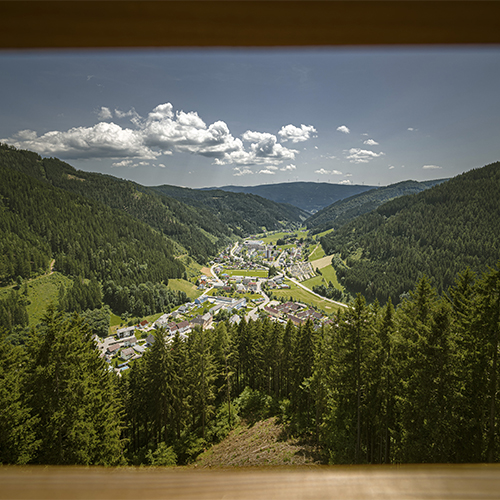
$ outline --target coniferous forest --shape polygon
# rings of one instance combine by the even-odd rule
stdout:
[[[500,305],[499,213],[500,163],[471,171],[413,196],[399,197],[323,236],[321,242],[351,300],[319,328],[309,320],[298,326],[261,317],[257,320],[221,321],[212,329],[194,328],[186,337],[156,328],[143,356],[119,377],[100,356],[93,335],[107,336],[110,313],[143,316],[166,311],[187,301],[186,294],[168,287],[169,280],[185,275],[186,268],[179,256],[184,253],[204,263],[255,220],[237,221],[242,208],[216,219],[213,201],[198,209],[136,184],[79,172],[60,161],[1,146],[0,157],[0,283],[11,288],[0,301],[0,464],[183,465],[192,462],[204,450],[223,439],[242,419],[253,422],[275,415],[290,435],[298,436],[316,446],[325,464],[467,463],[500,461],[499,383]],[[38,325],[29,324],[26,308],[26,281],[52,268],[68,278],[68,285],[60,288],[57,304],[49,307]]]
[[[209,445],[222,439],[241,417],[260,419],[276,414],[293,434],[304,436],[320,446],[326,462],[338,464],[379,463],[495,462],[500,460],[500,444],[498,407],[500,320],[500,268],[494,268],[478,276],[467,270],[461,273],[447,295],[439,295],[425,276],[396,310],[390,301],[386,305],[370,304],[359,294],[350,308],[336,316],[334,324],[316,330],[310,321],[299,327],[261,320],[232,325],[221,321],[214,330],[194,329],[186,341],[177,336],[167,342],[164,330],[157,330],[154,343],[141,360],[120,378],[109,372],[105,362],[97,354],[88,328],[77,313],[67,316],[49,309],[41,326],[34,329],[25,347],[11,345],[2,334],[0,354],[0,463],[27,464],[138,464],[167,465],[188,463]]]

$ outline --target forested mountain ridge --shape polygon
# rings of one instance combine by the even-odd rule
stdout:
[[[330,183],[308,182],[288,182],[286,183],[281,183],[252,186],[224,186],[217,189],[230,192],[254,194],[278,203],[285,203],[293,205],[302,209],[310,213],[314,213],[319,210],[337,201],[374,188],[373,186],[355,185],[347,185]],[[206,188],[213,191],[216,188]]]
[[[256,232],[262,231],[263,226],[269,230],[281,229],[285,226],[300,224],[308,216],[303,211],[290,205],[285,206],[260,197],[241,194],[215,193],[200,196],[200,191],[164,186],[149,188],[133,182],[102,174],[80,171],[56,158],[42,158],[35,153],[18,150],[10,146],[0,144],[0,165],[15,169],[60,188],[103,203],[115,209],[122,210],[153,227],[182,245],[194,259],[203,264],[222,247],[228,244],[235,234],[241,237]]]
[[[500,212],[498,202],[500,195],[500,162],[472,170],[416,195],[400,197],[382,205],[372,212],[359,217],[320,239],[326,254],[339,254],[347,265],[337,270],[341,283],[352,293],[361,293],[370,301],[377,299],[383,303],[390,297],[394,303],[398,303],[402,294],[408,292],[423,274],[427,275],[439,292],[447,290],[459,272],[468,267],[476,273],[496,264],[499,258],[500,234],[497,229],[500,224]]]
[[[89,199],[72,194],[9,168],[0,166],[0,239],[0,282],[5,284],[18,277],[29,278],[46,270],[50,259],[55,258],[57,270],[71,276],[94,277],[99,280],[114,280],[123,285],[150,281],[155,283],[182,276],[185,267],[174,255],[174,244],[149,226],[121,212]]]
[[[172,198],[160,195],[139,184],[102,174],[78,171],[66,163],[54,158],[42,158],[35,153],[19,150],[7,145],[0,145],[0,165],[16,170],[56,187],[102,203],[114,209],[119,209],[149,225],[179,243],[199,262],[203,263],[221,247],[229,242],[232,230],[205,210],[196,210]]]
[[[312,215],[305,223],[309,230],[311,228],[311,234],[316,234],[332,228],[338,229],[342,225],[359,216],[374,210],[382,204],[398,197],[418,193],[435,185],[445,181],[446,179],[420,182],[409,180],[383,187],[372,189],[345,199],[340,200]]]
[[[186,302],[186,294],[172,290],[167,286],[169,278],[181,278],[187,270],[181,260],[176,257],[178,244],[146,224],[119,210],[113,209],[96,201],[68,192],[15,170],[0,165],[0,285],[5,286],[17,282],[19,290],[10,289],[0,301],[0,329],[4,328],[16,338],[15,342],[22,342],[28,332],[28,316],[26,307],[29,300],[26,286],[21,290],[20,285],[23,281],[48,272],[50,260],[56,262],[52,269],[72,278],[71,286],[59,288],[58,307],[63,311],[93,311],[98,316],[103,315],[99,310],[105,303],[119,314],[147,315]]]
[[[277,203],[257,195],[251,194],[227,192],[219,189],[215,190],[198,190],[167,185],[163,185],[151,188],[157,192],[175,198],[197,209],[207,210],[229,226],[237,234],[241,236],[261,232],[263,227],[269,230],[277,230],[290,223],[300,224],[308,217],[308,213],[298,207],[285,203]]]

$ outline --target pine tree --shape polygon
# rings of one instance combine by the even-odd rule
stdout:
[[[453,319],[453,327],[457,341],[457,376],[460,382],[460,388],[457,393],[457,408],[455,408],[457,432],[461,437],[456,443],[456,462],[480,462],[486,459],[484,447],[486,423],[488,418],[487,404],[488,378],[486,346],[480,326],[481,320],[478,308],[479,297],[475,274],[468,268],[459,275],[454,286],[449,290]]]
[[[477,284],[478,290],[478,316],[479,322],[478,326],[482,336],[486,365],[488,386],[486,399],[488,407],[488,412],[486,440],[486,460],[490,462],[497,461],[500,456],[498,443],[497,422],[497,401],[499,370],[498,350],[500,345],[500,265],[495,269],[491,269],[483,275]]]
[[[391,449],[392,435],[395,425],[394,413],[395,397],[395,364],[392,350],[393,350],[395,327],[395,311],[391,300],[389,299],[382,313],[382,317],[380,326],[378,330],[378,336],[380,341],[382,358],[381,363],[380,386],[381,411],[380,420],[381,424],[380,435],[381,444],[380,453],[380,463],[391,463],[392,451]]]
[[[36,454],[39,443],[36,439],[34,428],[37,421],[36,417],[32,417],[28,403],[27,392],[23,389],[26,382],[26,358],[24,350],[20,347],[11,345],[6,339],[6,333],[0,330],[0,464],[18,464],[22,465],[30,462]]]
[[[215,381],[217,377],[217,371],[207,332],[196,327],[189,335],[188,344],[188,364],[190,393],[193,425],[192,430],[199,430],[200,437],[205,441],[207,437],[206,433],[208,420],[213,414],[215,409],[213,405],[215,398]]]
[[[295,424],[299,430],[303,430],[308,429],[311,424],[312,418],[312,398],[310,388],[310,380],[313,373],[314,357],[314,326],[311,320],[307,320],[298,330],[293,351],[293,358],[292,362],[293,370],[293,386],[291,394],[291,407],[294,414],[294,418]]]
[[[117,464],[122,461],[123,445],[121,439],[121,404],[116,392],[115,376],[108,371],[106,363],[99,357],[88,329],[77,314],[66,320],[50,308],[43,319],[45,327],[34,334],[27,347],[29,360],[28,364],[26,389],[30,397],[29,402],[33,415],[37,420],[35,430],[40,446],[34,462],[44,464],[85,464],[106,465]]]
[[[156,329],[155,341],[144,357],[145,367],[144,371],[145,383],[144,390],[146,397],[148,420],[151,430],[151,441],[147,445],[156,449],[162,441],[168,445],[176,438],[177,430],[173,420],[174,388],[178,383],[177,374],[174,370],[172,348],[168,340],[164,328]]]
[[[453,437],[456,431],[452,410],[455,404],[456,388],[454,372],[455,348],[450,326],[450,309],[446,301],[437,298],[436,290],[431,287],[428,279],[424,277],[420,281],[410,300],[405,301],[401,307],[399,328],[403,336],[403,342],[400,346],[399,359],[403,381],[398,397],[401,439],[397,460],[404,462],[444,462],[453,460]]]

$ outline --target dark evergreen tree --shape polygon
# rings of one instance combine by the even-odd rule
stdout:
[[[21,465],[29,463],[35,456],[40,444],[35,435],[35,426],[37,422],[37,417],[31,415],[29,404],[29,393],[24,389],[27,381],[26,364],[27,360],[25,351],[21,347],[15,346],[8,342],[5,330],[0,332],[0,464],[16,464]]]
[[[32,462],[42,464],[84,464],[107,465],[118,464],[123,461],[123,444],[121,440],[121,404],[117,394],[116,377],[109,371],[105,362],[99,357],[89,331],[79,316],[75,315],[66,320],[50,308],[43,320],[45,326],[34,334],[27,347],[29,359],[25,389],[29,397],[28,403],[33,415],[36,419],[35,434],[41,445]]]
[[[410,299],[402,303],[398,328],[403,336],[398,355],[403,383],[399,388],[397,409],[400,422],[400,443],[395,457],[396,461],[415,463],[420,462],[439,462],[454,461],[454,446],[456,430],[453,412],[456,402],[456,379],[454,372],[456,357],[454,340],[451,334],[450,321],[450,309],[445,300],[437,298],[436,291],[431,286],[428,279],[424,277],[420,281]]]

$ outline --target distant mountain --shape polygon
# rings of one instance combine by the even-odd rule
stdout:
[[[360,293],[370,301],[377,299],[383,304],[390,297],[394,304],[399,302],[404,294],[412,289],[421,276],[425,274],[438,291],[446,291],[460,273],[468,267],[474,272],[481,273],[498,263],[500,243],[500,212],[499,208],[500,190],[500,162],[472,170],[417,194],[399,197],[345,224],[337,230],[320,239],[326,254],[336,254],[337,272],[340,281],[351,294]]]
[[[176,199],[193,207],[206,210],[218,217],[220,221],[227,225],[237,234],[241,236],[266,230],[275,230],[286,227],[292,224],[301,224],[305,221],[309,214],[305,211],[293,205],[275,202],[257,195],[219,190],[198,190],[166,185],[151,188],[156,192]]]
[[[448,179],[435,180],[420,182],[410,180],[401,182],[384,187],[369,190],[342,200],[340,200],[312,215],[306,222],[307,227],[312,230],[312,234],[318,233],[333,228],[337,229],[344,224],[357,217],[373,210],[386,202],[401,196],[418,193],[435,185],[443,182]]]
[[[232,192],[252,194],[280,203],[287,203],[300,208],[312,214],[337,201],[369,190],[374,188],[374,186],[336,184],[326,183],[303,182],[290,182],[286,183],[270,184],[252,186],[226,186],[218,188],[205,188],[210,190],[217,189],[225,191]]]

